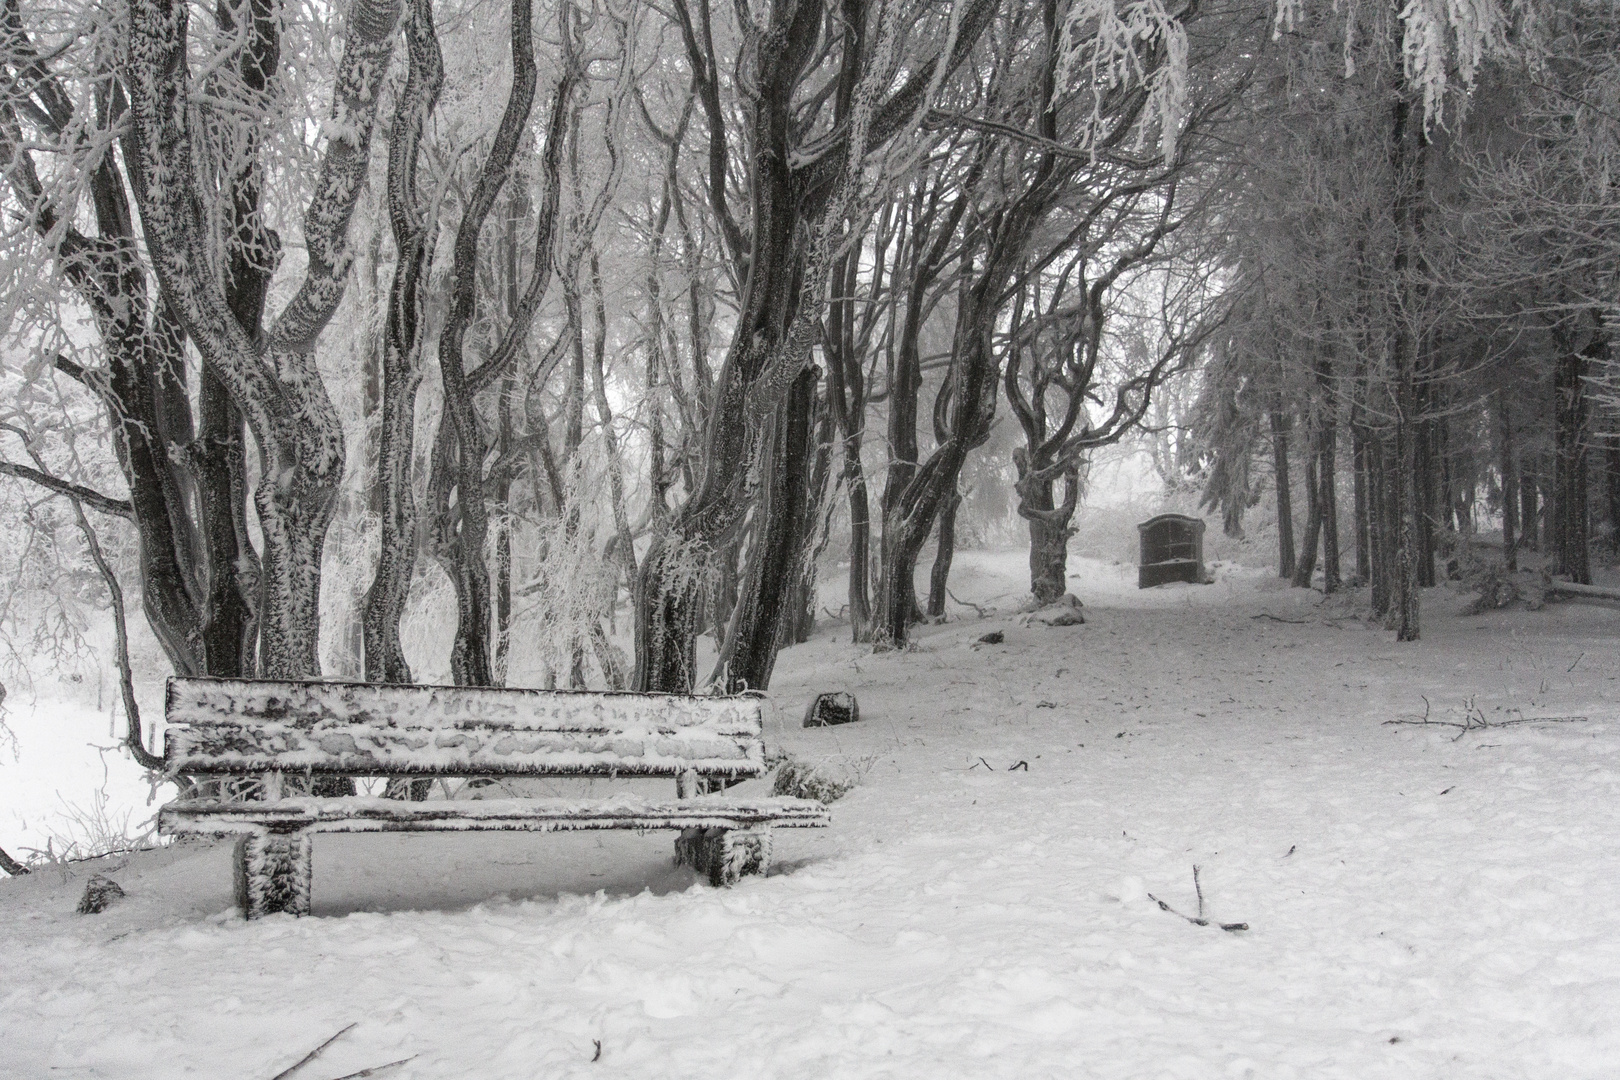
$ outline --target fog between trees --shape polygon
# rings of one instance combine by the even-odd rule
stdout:
[[[363,0],[335,9],[272,2],[8,3],[0,23],[4,418],[0,449],[8,585],[1,620],[14,665],[71,646],[87,608],[135,597],[175,673],[412,681],[442,671],[459,683],[732,690],[767,687],[778,649],[805,638],[817,617],[816,567],[849,561],[848,623],[855,641],[903,648],[911,624],[944,614],[954,537],[966,526],[1027,534],[1035,600],[1065,592],[1065,555],[1094,455],[1123,440],[1145,439],[1164,482],[1200,493],[1233,535],[1262,498],[1279,516],[1279,570],[1300,585],[1370,584],[1369,601],[1408,641],[1420,635],[1420,587],[1537,549],[1553,571],[1587,583],[1620,514],[1620,438],[1607,434],[1618,207],[1610,182],[1620,110],[1614,11],[1596,2],[1077,0],[1032,5],[918,0],[439,3]],[[1472,534],[1501,526],[1503,545],[1480,556]],[[719,660],[701,668],[695,643],[708,633]],[[929,595],[912,585],[934,542]],[[454,609],[454,632],[425,615]]]

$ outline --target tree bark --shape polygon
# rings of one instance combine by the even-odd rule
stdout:
[[[1620,435],[1608,434],[1604,436],[1605,464],[1606,512],[1610,528],[1610,540],[1611,552],[1620,551]]]
[[[416,561],[418,514],[412,483],[416,391],[420,384],[426,272],[431,245],[417,173],[419,151],[427,120],[433,114],[443,82],[443,65],[429,0],[412,0],[405,25],[409,64],[406,83],[398,96],[389,141],[387,185],[388,214],[396,250],[396,263],[389,293],[383,344],[377,468],[381,508],[379,524],[379,561],[366,595],[362,619],[363,669],[366,682],[406,684],[414,680],[400,640],[400,623],[408,598]]]
[[[1499,465],[1501,484],[1502,538],[1505,568],[1510,572],[1517,572],[1518,524],[1518,486],[1511,406],[1505,393],[1499,392],[1497,403],[1498,434],[1500,442]]]
[[[1276,509],[1279,551],[1278,576],[1285,579],[1292,579],[1296,569],[1296,556],[1292,516],[1292,499],[1288,439],[1293,420],[1285,414],[1274,410],[1270,414],[1274,466]]]
[[[943,621],[945,615],[949,573],[954,558],[956,515],[962,500],[960,491],[953,491],[940,508],[938,520],[936,556],[930,572],[930,588],[926,614],[931,621]]]
[[[1396,89],[1393,107],[1390,156],[1395,234],[1392,267],[1395,288],[1401,291],[1403,302],[1395,315],[1390,352],[1394,369],[1395,503],[1397,507],[1394,594],[1398,641],[1419,640],[1419,560],[1423,555],[1418,486],[1418,440],[1422,437],[1417,380],[1417,332],[1406,320],[1417,317],[1418,286],[1410,279],[1420,257],[1420,186],[1425,144],[1421,127],[1412,125],[1406,86],[1402,82]]]
[[[1318,472],[1318,479],[1321,489],[1319,500],[1322,516],[1322,557],[1324,584],[1324,593],[1330,594],[1342,588],[1340,537],[1338,523],[1337,490],[1337,426],[1331,411],[1323,417]]]
[[[212,263],[192,147],[186,8],[169,0],[132,0],[127,86],[131,105],[125,159],[132,173],[155,272],[187,335],[229,392],[253,431],[263,459],[255,501],[264,537],[260,671],[269,678],[318,675],[320,557],[344,461],[343,431],[314,362],[316,340],[341,300],[348,270],[347,228],[367,170],[369,145],[399,9],[397,0],[358,0],[351,9],[345,45],[334,85],[334,105],[349,122],[329,135],[305,227],[308,267],[299,291],[261,341],[255,341],[230,310],[220,280],[202,270]]]
[[[1582,348],[1566,347],[1558,358],[1555,370],[1555,489],[1556,493],[1555,572],[1581,584],[1591,584],[1587,453],[1585,444],[1589,409],[1585,393],[1585,378],[1589,360],[1603,357],[1607,344],[1599,329],[1593,329],[1591,338]]]
[[[818,372],[813,367],[801,373],[777,414],[768,437],[771,443],[761,462],[762,489],[753,544],[749,555],[745,580],[725,640],[716,681],[729,693],[767,689],[776,657],[780,629],[791,606],[792,584],[799,573],[805,541],[813,525],[805,520],[809,506],[810,473],[813,466],[813,416]]]
[[[1320,457],[1316,440],[1312,440],[1306,458],[1304,486],[1307,498],[1307,516],[1303,538],[1291,584],[1295,587],[1310,588],[1315,571],[1318,546],[1320,541],[1323,521],[1322,490],[1319,478]]]

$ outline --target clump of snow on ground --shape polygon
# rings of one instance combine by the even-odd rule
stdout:
[[[1614,717],[1620,609],[1582,603],[1461,618],[1466,599],[1439,589],[1425,595],[1424,641],[1402,646],[1339,600],[1281,587],[1261,571],[1217,567],[1216,584],[1136,591],[1134,566],[1077,560],[1071,588],[1086,603],[1083,627],[1020,626],[1024,553],[959,555],[952,590],[988,614],[952,604],[950,623],[920,629],[913,651],[872,655],[835,623],[779,659],[770,745],[861,777],[826,830],[780,832],[773,874],[717,892],[670,865],[671,834],[317,837],[313,918],[241,922],[232,911],[228,847],[189,844],[0,881],[7,977],[0,991],[0,1036],[10,1076],[270,1078],[346,1024],[358,1025],[299,1076],[333,1076],[409,1056],[400,1080],[454,1077],[999,1077],[1600,1078],[1620,1063],[1620,739]],[[807,731],[796,726],[811,694],[846,689],[860,698],[861,723]],[[113,877],[129,895],[97,917],[72,913],[91,872]],[[1426,711],[1433,722],[1484,716],[1486,729],[1384,724]],[[1196,925],[1195,864],[1209,921],[1248,923],[1243,933]],[[1506,719],[1587,717],[1495,727]]]

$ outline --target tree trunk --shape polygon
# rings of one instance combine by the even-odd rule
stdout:
[[[1505,567],[1510,572],[1517,572],[1518,522],[1518,487],[1511,407],[1505,394],[1499,392],[1497,404],[1498,432],[1500,443],[1499,465],[1501,484],[1502,541]]]
[[[1354,514],[1354,529],[1356,552],[1356,577],[1359,585],[1366,586],[1372,582],[1372,562],[1370,520],[1370,494],[1368,452],[1368,434],[1360,418],[1361,407],[1358,401],[1354,407],[1351,424]]]
[[[810,368],[802,372],[778,412],[769,437],[771,444],[761,463],[762,495],[757,513],[758,524],[748,563],[746,583],[729,626],[717,673],[726,693],[768,689],[777,651],[778,637],[799,570],[804,544],[812,526],[805,519],[809,501],[810,473],[813,466],[813,418],[817,381],[817,370]]]
[[[1306,458],[1304,486],[1307,498],[1307,518],[1298,559],[1291,583],[1295,588],[1310,588],[1315,573],[1318,546],[1321,537],[1323,514],[1319,476],[1319,454],[1317,445],[1311,445]]]
[[[1405,320],[1417,317],[1418,286],[1410,279],[1420,257],[1419,245],[1421,234],[1419,197],[1425,145],[1422,132],[1410,124],[1411,110],[1404,82],[1397,86],[1392,112],[1391,165],[1393,214],[1395,225],[1393,276],[1405,302],[1396,313],[1390,352],[1394,369],[1395,418],[1394,497],[1397,508],[1394,595],[1398,641],[1419,640],[1419,560],[1423,555],[1418,484],[1418,441],[1422,437],[1417,380],[1417,330]]]
[[[1595,329],[1591,341],[1582,349],[1566,348],[1558,359],[1555,371],[1555,418],[1556,564],[1554,572],[1582,585],[1592,583],[1588,540],[1589,524],[1587,458],[1585,443],[1588,411],[1585,393],[1585,376],[1589,360],[1603,356],[1607,344]]]
[[[814,461],[803,522],[807,532],[803,539],[798,571],[779,640],[780,647],[808,642],[814,632],[816,622],[818,567],[829,539],[829,522],[825,504],[830,494],[833,448],[837,435],[830,403],[825,397],[816,401],[816,419],[814,439]]]
[[[940,508],[938,518],[938,530],[936,556],[930,572],[930,588],[926,614],[930,620],[943,621],[945,616],[949,573],[954,556],[956,514],[962,500],[959,491],[953,491]]]
[[[1321,490],[1319,501],[1322,519],[1322,557],[1325,594],[1331,594],[1341,588],[1341,555],[1337,508],[1337,428],[1331,410],[1322,418],[1321,445],[1318,469],[1318,480]]]
[[[915,604],[914,578],[916,561],[941,507],[956,494],[959,473],[969,451],[982,444],[988,437],[997,398],[997,361],[991,342],[1000,294],[1025,235],[1019,224],[991,242],[992,253],[982,276],[970,287],[962,288],[953,338],[946,439],[916,471],[884,516],[884,563],[876,640],[886,647],[904,648]]]
[[[348,265],[346,232],[363,182],[378,100],[388,64],[399,4],[385,0],[358,0],[350,10],[343,53],[334,84],[334,105],[346,122],[328,137],[304,229],[308,263],[300,288],[263,339],[255,342],[231,312],[218,278],[207,273],[209,241],[192,144],[192,111],[174,106],[192,95],[187,58],[187,9],[168,0],[136,0],[130,6],[130,52],[126,66],[130,111],[125,159],[132,172],[154,270],[187,335],[227,389],[252,429],[264,461],[255,498],[265,543],[262,571],[261,673],[274,679],[318,676],[320,558],[345,457],[342,428],[313,359],[318,338],[342,298]]]
[[[1271,411],[1270,416],[1274,465],[1279,553],[1278,576],[1289,580],[1295,575],[1296,559],[1292,518],[1291,483],[1289,472],[1288,435],[1292,423],[1291,418],[1278,411]]]
[[[1067,544],[1070,531],[1066,522],[1060,523],[1040,518],[1033,518],[1029,520],[1031,589],[1035,602],[1042,605],[1054,602],[1067,591]]]
[[[412,483],[416,391],[420,385],[424,291],[429,243],[417,178],[419,148],[428,117],[433,113],[443,81],[443,67],[429,0],[412,0],[405,26],[409,63],[406,85],[397,97],[388,153],[388,212],[397,252],[384,329],[376,488],[380,494],[379,561],[365,600],[362,619],[363,671],[367,682],[406,684],[414,680],[398,633],[416,564],[418,514]]]
[[[1386,618],[1393,605],[1394,515],[1390,460],[1392,454],[1387,434],[1384,430],[1370,430],[1366,441],[1369,514],[1369,551],[1371,570],[1371,598],[1373,615]]]
[[[1604,436],[1605,460],[1606,511],[1610,528],[1610,538],[1611,552],[1620,551],[1620,435],[1610,434]]]

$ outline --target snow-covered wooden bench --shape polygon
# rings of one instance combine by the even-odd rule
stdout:
[[[635,829],[680,829],[675,856],[717,885],[731,885],[741,874],[765,872],[771,860],[771,828],[825,826],[830,814],[819,801],[791,798],[731,799],[715,793],[765,771],[761,701],[754,697],[710,697],[431,686],[172,678],[166,692],[165,770],[173,778],[259,777],[263,799],[183,798],[161,808],[158,829],[165,834],[236,835],[237,899],[247,919],[274,912],[308,913],[313,832]],[[366,797],[313,797],[294,794],[286,778],[322,775],[361,777],[611,777],[668,777],[676,780],[676,799],[658,800],[627,792],[606,799],[508,798],[413,801]]]

